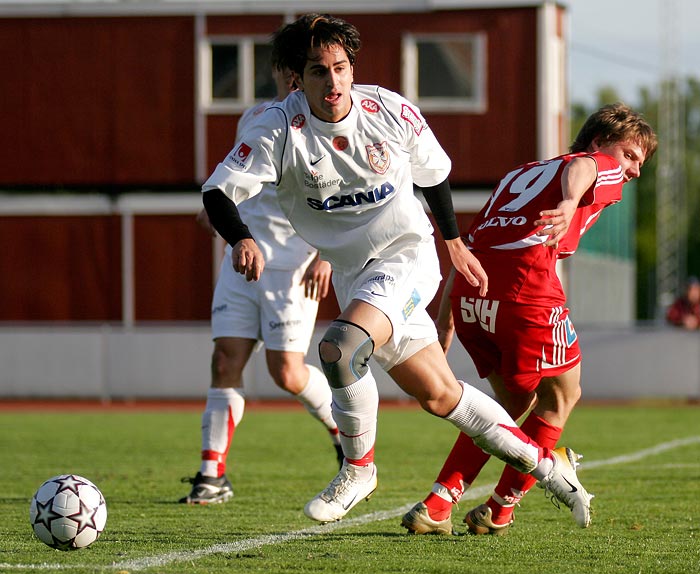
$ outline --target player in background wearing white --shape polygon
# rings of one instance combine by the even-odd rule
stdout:
[[[436,219],[456,269],[485,297],[488,277],[459,237],[448,180],[450,161],[416,107],[399,95],[377,86],[353,85],[353,64],[361,43],[356,27],[330,15],[308,14],[277,31],[272,48],[282,64],[292,69],[299,90],[268,109],[242,133],[236,146],[203,185],[203,202],[213,224],[233,248],[233,268],[251,280],[259,280],[265,263],[263,255],[240,217],[237,206],[258,193],[264,183],[275,183],[280,205],[297,232],[332,264],[334,289],[342,312],[330,325],[319,346],[320,359],[333,393],[333,415],[339,427],[345,461],[336,478],[304,507],[305,515],[319,522],[339,520],[360,501],[369,497],[378,485],[374,454],[377,426],[378,390],[368,363],[372,355],[402,389],[417,399],[425,410],[451,422],[492,453],[534,476],[574,511],[575,520],[588,522],[588,497],[568,459],[549,452],[529,439],[500,405],[485,394],[455,378],[438,343],[436,327],[425,308],[437,291],[441,277],[431,224],[414,192],[414,184],[421,189]],[[572,494],[566,480],[578,486]]]
[[[342,465],[343,457],[336,425],[331,412],[331,395],[327,380],[317,367],[305,363],[305,357],[313,332],[319,301],[329,292],[331,272],[330,264],[320,260],[317,252],[297,235],[280,209],[275,192],[270,186],[265,186],[259,195],[242,206],[240,210],[254,234],[267,262],[266,276],[257,283],[248,282],[233,270],[231,247],[227,245],[212,303],[212,334],[214,341],[211,371],[211,385],[202,419],[202,460],[199,472],[194,478],[182,479],[193,484],[190,494],[179,500],[183,503],[202,504],[225,502],[233,496],[232,486],[225,474],[228,451],[244,410],[243,370],[259,340],[264,341],[268,370],[276,385],[291,394],[304,405],[310,414],[325,425],[333,442],[338,463]],[[273,62],[272,73],[277,89],[277,102],[282,100],[295,88],[291,72]],[[248,123],[275,102],[269,101],[250,108],[241,116],[237,131],[239,135]],[[212,231],[206,212],[202,210],[198,217],[199,223]]]
[[[623,103],[603,107],[588,118],[571,147],[570,153],[553,159],[525,164],[506,174],[474,221],[464,239],[490,277],[488,298],[453,272],[444,291],[437,322],[442,346],[447,353],[454,331],[472,358],[481,377],[488,378],[498,400],[515,420],[531,410],[520,429],[544,448],[554,449],[570,414],[580,396],[580,351],[577,336],[565,306],[566,298],[555,268],[557,260],[574,254],[581,236],[593,225],[604,208],[621,200],[623,184],[639,176],[642,165],[652,157],[657,147],[656,135],[646,121]],[[414,533],[452,533],[451,511],[490,457],[466,435],[461,433],[426,500],[418,503],[402,518],[402,524]],[[535,483],[532,477],[507,466],[489,501],[469,511],[464,520],[473,534],[503,534],[513,522],[513,508]]]

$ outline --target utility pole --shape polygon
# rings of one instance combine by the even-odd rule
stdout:
[[[662,62],[658,116],[658,135],[659,141],[656,186],[657,213],[656,232],[656,319],[662,320],[667,307],[679,291],[685,278],[686,270],[687,230],[685,171],[685,139],[684,110],[679,69],[680,22],[678,8],[678,0],[659,0]]]

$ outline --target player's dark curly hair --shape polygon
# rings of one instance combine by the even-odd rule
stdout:
[[[293,23],[285,25],[274,34],[272,45],[272,60],[280,68],[286,67],[301,75],[307,62],[307,52],[309,48],[317,47],[326,48],[332,46],[339,46],[344,49],[351,65],[355,63],[356,55],[361,47],[360,34],[354,26],[343,20],[326,14],[311,13],[302,16]]]
[[[635,142],[645,151],[645,162],[649,161],[656,151],[658,143],[655,132],[642,116],[623,103],[620,102],[604,106],[589,116],[570,147],[571,153],[588,151],[592,143],[595,139],[599,145],[612,144],[625,141]]]

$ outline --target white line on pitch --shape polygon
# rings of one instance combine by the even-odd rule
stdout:
[[[215,554],[239,552],[270,545],[279,544],[341,529],[394,518],[402,515],[412,507],[413,502],[403,506],[385,511],[379,511],[340,521],[276,535],[265,535],[230,543],[212,545],[204,549],[172,552],[159,555],[123,561],[106,568],[132,572],[154,567],[162,567],[174,562],[197,559]],[[700,443],[700,436],[694,436],[662,443],[652,447],[602,460],[587,462],[580,465],[581,470],[637,461],[670,450],[688,445]],[[66,565],[45,563],[28,565],[0,563],[0,570],[34,570],[38,571],[75,569],[82,566],[74,564]],[[464,495],[462,500],[478,499],[490,493],[495,483],[469,489]]]

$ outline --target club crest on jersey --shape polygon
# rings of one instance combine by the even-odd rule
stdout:
[[[411,108],[405,104],[402,103],[401,118],[408,122],[412,127],[416,135],[420,135],[423,130],[424,125],[417,113]]]
[[[390,155],[386,141],[381,143],[373,143],[375,144],[365,146],[367,151],[369,164],[372,170],[378,174],[382,175],[387,171],[390,165]]]
[[[291,123],[291,127],[294,129],[300,130],[305,124],[306,120],[305,116],[302,114],[296,114],[293,119],[292,117]]]
[[[229,155],[229,159],[239,168],[245,168],[249,158],[252,151],[252,148],[244,142],[240,142],[234,149],[232,153]]]
[[[363,99],[361,102],[361,106],[364,111],[371,113],[377,113],[379,110],[379,104],[375,101],[371,99]]]

